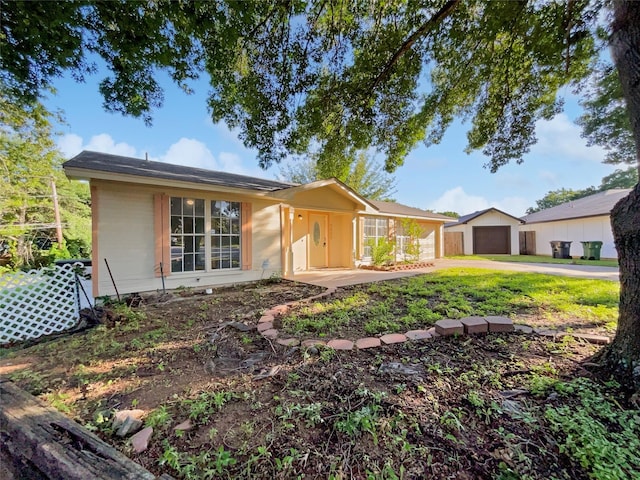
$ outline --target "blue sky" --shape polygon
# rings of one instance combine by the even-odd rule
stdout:
[[[538,143],[526,157],[524,163],[507,165],[494,174],[482,166],[489,160],[479,152],[468,155],[464,152],[467,134],[463,124],[452,125],[440,145],[427,148],[422,144],[410,153],[404,164],[394,173],[398,190],[394,196],[398,202],[415,207],[440,211],[450,210],[465,214],[493,206],[515,216],[520,216],[548,191],[563,188],[578,189],[600,184],[601,178],[616,169],[601,163],[605,153],[598,147],[587,147],[585,140],[580,137],[580,128],[572,122],[581,113],[577,99],[567,92],[565,112],[548,122],[540,122],[537,126]],[[206,99],[209,88],[205,80],[194,84],[195,94],[187,95],[166,81],[164,106],[153,114],[153,125],[147,128],[143,121],[104,111],[97,83],[102,78],[98,73],[81,85],[69,78],[61,78],[55,84],[58,93],[46,101],[49,107],[63,110],[67,125],[60,125],[58,144],[65,157],[70,158],[84,149],[142,158],[148,153],[150,159],[166,162],[276,179],[281,167],[276,165],[265,171],[257,166],[256,152],[245,148],[235,132],[231,131],[223,124],[213,124],[207,112]]]

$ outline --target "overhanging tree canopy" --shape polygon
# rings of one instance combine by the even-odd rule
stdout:
[[[330,0],[326,1],[178,2],[163,0],[154,3],[124,2],[2,2],[2,71],[6,82],[22,95],[31,95],[67,68],[79,76],[92,72],[85,53],[94,52],[103,58],[112,73],[100,83],[107,109],[151,119],[152,110],[162,104],[162,91],[155,78],[158,69],[167,69],[175,81],[188,91],[188,80],[207,70],[214,90],[209,100],[213,119],[240,128],[245,144],[258,150],[261,165],[265,167],[289,154],[317,150],[322,162],[350,162],[358,150],[374,148],[386,154],[386,169],[394,171],[417,142],[438,143],[455,117],[469,120],[468,149],[482,149],[490,158],[491,171],[513,159],[519,161],[535,141],[534,123],[541,118],[549,119],[562,108],[558,88],[584,78],[595,55],[594,29],[599,7],[586,0],[555,2],[461,0],[414,2]]]

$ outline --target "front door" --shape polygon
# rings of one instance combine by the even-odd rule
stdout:
[[[327,256],[328,258],[327,231],[327,216],[320,214],[310,214],[309,219],[309,264],[310,268],[326,268],[328,265]]]

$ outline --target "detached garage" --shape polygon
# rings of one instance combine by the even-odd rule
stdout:
[[[459,217],[458,222],[445,225],[445,255],[463,254],[468,255],[517,254],[519,253],[518,230],[519,226],[522,222],[517,218],[495,208],[490,208]],[[447,251],[446,244],[463,246],[457,251]]]
[[[615,247],[611,225],[610,213],[615,204],[630,193],[631,189],[611,189],[530,214],[522,218],[524,224],[519,228],[523,235],[528,234],[535,240],[535,253],[539,255],[552,255],[550,241],[563,241],[570,242],[570,255],[574,257],[581,257],[584,252],[581,242],[589,242],[598,241],[603,242],[600,254],[601,258],[617,258],[617,251]]]

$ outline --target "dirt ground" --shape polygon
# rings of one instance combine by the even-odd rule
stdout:
[[[105,324],[90,330],[5,353],[0,360],[0,372],[33,394],[39,395],[157,474],[165,472],[180,478],[515,478],[524,473],[530,478],[587,478],[585,473],[540,426],[536,412],[559,401],[537,384],[552,379],[568,379],[578,376],[593,377],[593,368],[584,363],[599,347],[577,341],[557,341],[520,333],[437,339],[348,352],[281,346],[260,336],[254,328],[264,309],[320,293],[322,288],[284,281],[258,283],[214,290],[213,296],[187,291],[144,297],[127,313],[105,306]],[[113,435],[108,419],[115,410],[142,408],[155,431],[148,450],[135,454],[129,442]],[[175,431],[175,425],[190,420],[187,431]]]

